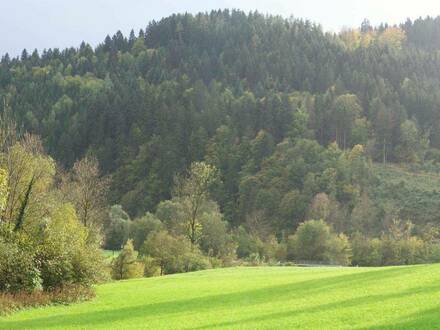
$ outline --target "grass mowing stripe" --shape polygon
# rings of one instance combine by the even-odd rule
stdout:
[[[132,280],[109,283],[97,287],[97,298],[89,302],[68,306],[55,306],[26,310],[0,319],[0,328],[5,329],[219,329],[263,329],[286,328],[319,329],[407,329],[422,328],[431,329],[440,328],[440,265],[421,265],[417,266],[374,268],[323,268],[265,267],[219,269],[155,278]]]

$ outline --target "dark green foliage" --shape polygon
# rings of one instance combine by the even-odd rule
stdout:
[[[105,269],[100,244],[99,233],[91,230],[78,220],[76,207],[66,201],[65,193],[72,190],[71,182],[64,182],[65,176],[55,172],[55,162],[45,154],[40,142],[35,136],[26,134],[17,138],[18,142],[1,140],[5,143],[0,155],[1,165],[0,214],[0,313],[16,308],[46,304],[57,302],[67,303],[89,298],[92,294],[92,285],[105,278]]]
[[[12,232],[3,224],[0,236],[0,291],[13,292],[59,289],[65,286],[74,285],[89,287],[103,278],[103,271],[104,267],[99,246],[93,242],[86,243],[86,230],[79,223],[70,206],[64,206],[53,214],[51,220],[44,224],[45,228],[35,236],[31,236],[23,232]]]
[[[198,248],[191,244],[189,240],[182,236],[175,237],[164,231],[150,233],[141,250],[143,255],[153,258],[156,264],[160,269],[160,275],[193,271],[210,268],[210,264],[206,257],[202,255],[202,254]]]
[[[387,163],[401,163],[426,169],[429,182],[440,164],[440,58],[438,54],[440,35],[440,18],[420,19],[397,26],[373,27],[366,23],[349,39],[344,31],[338,34],[324,33],[320,27],[305,21],[224,9],[210,13],[174,15],[152,23],[136,37],[133,32],[128,39],[118,32],[94,49],[84,43],[77,49],[49,49],[41,55],[24,52],[19,60],[4,56],[0,64],[0,108],[5,114],[12,109],[17,121],[26,130],[41,135],[48,152],[67,168],[83,157],[96,156],[104,173],[112,176],[109,202],[121,204],[105,222],[103,207],[98,207],[99,223],[104,222],[105,248],[118,249],[131,237],[135,249],[159,261],[163,273],[206,267],[205,260],[199,250],[213,258],[238,257],[256,261],[284,260],[287,240],[306,220],[322,218],[332,231],[353,237],[357,231],[371,239],[365,247],[358,241],[355,259],[358,264],[390,264],[421,261],[415,240],[397,244],[383,236],[394,219],[411,219],[415,226],[413,236],[433,244],[438,235],[428,239],[423,235],[426,227],[438,228],[438,193],[433,187],[435,183],[408,179],[408,172],[398,176]],[[345,237],[328,234],[325,247],[313,252],[314,260],[346,264]],[[215,170],[217,179],[205,185],[200,198],[185,183],[201,175],[189,175],[198,167]],[[70,270],[72,258],[59,255],[57,244],[45,255],[47,262],[61,258],[57,272],[72,281],[81,276]],[[176,239],[186,235],[194,246],[190,249]],[[18,227],[26,214],[24,205],[23,212],[15,211]],[[180,192],[173,184],[177,176],[180,180]],[[45,282],[57,282],[52,273]]]
[[[353,257],[352,264],[359,266],[376,266],[399,265],[406,265],[427,263],[438,261],[437,252],[439,248],[438,243],[434,244],[422,241],[420,238],[414,236],[401,238],[398,238],[387,235],[380,238],[371,239],[360,234],[356,234],[352,240]]]
[[[440,49],[440,42],[438,36],[440,33],[440,18],[427,17],[426,19],[418,18],[413,22],[408,19],[403,26],[408,38],[408,43],[413,46],[418,47],[429,50],[436,50]]]
[[[253,255],[259,255],[262,249],[262,242],[256,237],[248,233],[243,227],[239,227],[235,235],[235,239],[238,245],[237,248],[237,256],[240,258],[247,258]]]
[[[211,213],[206,213],[202,215],[201,224],[201,230],[200,247],[203,252],[207,255],[219,258],[235,257],[235,245],[232,236],[229,232],[227,222],[221,218],[222,215],[218,212],[213,212]]]
[[[128,238],[130,227],[130,218],[120,205],[113,205],[110,210],[108,222],[105,227],[105,248],[109,250],[120,250]]]
[[[371,195],[371,199],[378,207],[382,214],[381,217],[384,218],[388,215],[404,219],[410,219],[417,226],[430,223],[433,224],[438,224],[438,213],[437,211],[440,207],[440,192],[437,187],[440,183],[440,177],[437,172],[423,170],[423,167],[414,169],[394,166],[383,166],[375,165],[375,172],[377,179],[376,184],[372,186]]]
[[[341,265],[349,265],[351,262],[351,249],[347,237],[333,233],[325,222],[321,220],[317,221],[311,220],[300,225],[295,233],[296,234],[289,238],[287,250],[289,260],[290,259],[299,262],[310,262],[325,263]]]
[[[30,243],[12,233],[10,239],[4,240],[0,235],[0,291],[13,292],[26,291],[31,292],[37,289],[41,288],[41,284],[40,271],[37,266],[35,258],[35,252]]]
[[[41,274],[42,284],[44,289],[55,289],[67,284],[76,284],[89,286],[101,279],[104,268],[102,254],[97,242],[87,242],[87,230],[79,223],[74,210],[70,205],[66,205],[57,210],[54,214],[51,222],[47,224],[43,231],[37,254],[37,260]]]
[[[145,240],[150,233],[160,231],[164,229],[162,222],[153,215],[147,212],[143,217],[138,218],[134,220],[130,223],[129,231],[129,236],[133,241],[133,245],[135,250],[139,250],[142,246]]]
[[[19,59],[3,57],[0,67],[0,99],[7,99],[0,106],[12,108],[17,119],[28,130],[41,135],[50,154],[65,165],[72,165],[74,161],[90,153],[96,154],[104,171],[114,174],[110,200],[120,203],[133,217],[154,211],[159,202],[170,198],[173,176],[187,168],[190,163],[206,158],[219,169],[223,182],[215,193],[226,219],[236,224],[244,220],[238,206],[240,178],[258,171],[264,159],[270,157],[276,145],[288,137],[292,139],[314,138],[323,146],[336,140],[342,149],[351,148],[355,143],[371,144],[373,158],[383,161],[402,160],[402,148],[410,149],[421,142],[412,140],[402,144],[402,124],[409,118],[417,123],[419,138],[436,148],[440,146],[439,121],[437,114],[440,87],[438,57],[432,50],[439,47],[425,40],[437,40],[440,24],[438,19],[428,18],[402,24],[408,39],[395,49],[382,42],[374,42],[361,47],[347,48],[342,36],[328,34],[309,22],[226,10],[197,15],[175,15],[150,24],[142,34],[127,39],[119,31],[113,38],[109,37],[95,49],[84,43],[77,49],[50,49],[41,54],[25,54]],[[379,39],[385,28],[362,29],[363,33],[376,33]],[[422,161],[421,156],[414,157],[406,152],[405,161]]]
[[[142,258],[142,262],[144,266],[144,277],[150,277],[160,275],[160,268],[155,259],[149,256],[146,256]]]

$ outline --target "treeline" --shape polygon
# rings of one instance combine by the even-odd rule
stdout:
[[[281,203],[268,210],[276,217],[290,209],[285,221],[294,219],[295,211],[304,207],[304,219],[322,219],[304,221],[300,223],[287,223],[283,229],[272,227],[271,213],[263,212],[268,195],[263,200],[253,197],[249,199],[260,204],[260,212],[246,219],[243,225],[235,226],[225,221],[216,202],[211,199],[220,179],[216,168],[203,162],[192,163],[187,173],[176,178],[175,187],[172,200],[162,201],[154,214],[147,212],[144,216],[133,219],[118,204],[110,208],[109,223],[105,225],[105,249],[118,250],[123,246],[122,252],[113,260],[112,275],[114,279],[122,279],[145,276],[152,276],[199,270],[214,267],[225,267],[235,265],[262,265],[316,264],[327,265],[380,266],[440,262],[440,245],[436,226],[417,235],[412,222],[390,218],[382,224],[371,225],[368,212],[374,212],[374,207],[365,205],[357,211],[348,212],[355,194],[361,190],[361,186],[342,185],[346,205],[334,199],[338,192],[331,192],[331,197],[324,192],[318,193],[310,205],[300,205],[302,193],[289,191],[284,198],[273,197],[274,203]],[[368,183],[368,164],[362,154],[362,146],[357,146],[348,154],[335,149],[331,150],[335,161],[344,164],[344,172],[352,179],[362,177]],[[324,186],[333,180],[324,176],[320,184]],[[271,166],[272,171],[276,171],[277,167]],[[383,228],[379,234],[377,228]]]

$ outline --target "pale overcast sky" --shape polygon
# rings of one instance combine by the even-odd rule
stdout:
[[[8,52],[12,55],[18,55],[24,47],[29,50],[59,47],[78,46],[82,40],[95,45],[103,40],[107,34],[113,34],[119,29],[127,35],[132,28],[137,31],[153,19],[158,20],[173,13],[208,11],[221,8],[237,8],[247,11],[256,9],[261,12],[309,19],[320,24],[327,30],[336,31],[343,27],[359,26],[364,18],[369,18],[374,25],[382,22],[395,23],[403,22],[409,17],[413,19],[422,16],[440,16],[440,0],[275,0],[154,0],[0,0],[0,55]]]

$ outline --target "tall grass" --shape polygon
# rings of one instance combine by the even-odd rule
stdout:
[[[70,285],[50,291],[46,291],[38,290],[30,293],[26,292],[12,293],[0,293],[0,315],[6,315],[18,310],[30,307],[45,306],[53,304],[69,304],[71,303],[89,300],[96,296],[93,288],[76,285]]]

